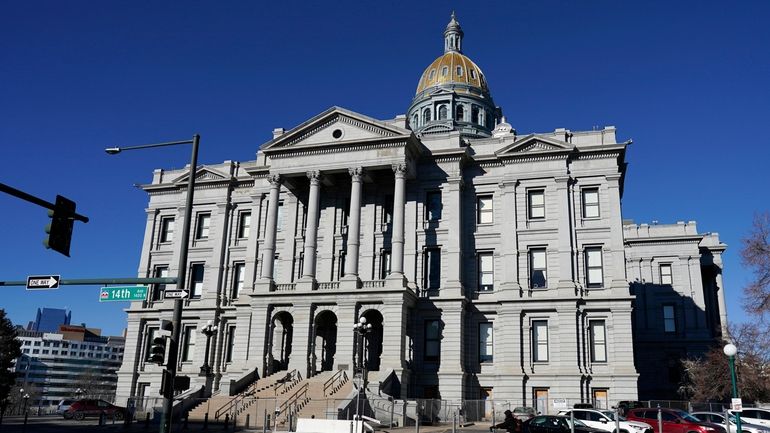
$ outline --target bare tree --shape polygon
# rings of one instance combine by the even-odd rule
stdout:
[[[770,211],[755,215],[751,231],[747,237],[742,240],[743,247],[741,251],[742,262],[747,267],[753,270],[754,279],[744,288],[744,295],[743,304],[746,311],[763,321],[770,315]]]

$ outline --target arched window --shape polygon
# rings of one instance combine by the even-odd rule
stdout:
[[[479,107],[475,105],[472,106],[471,115],[471,122],[475,124],[479,124]]]
[[[456,75],[459,77],[463,75],[463,70],[461,66],[457,66],[456,69]]]
[[[430,108],[426,108],[423,112],[423,124],[426,124],[431,121],[431,113]]]
[[[416,128],[419,126],[418,121],[419,121],[419,117],[417,113],[416,112],[413,116],[412,121],[412,128]]]
[[[445,105],[441,105],[439,109],[438,118],[439,120],[443,120],[447,119],[447,106]]]
[[[470,71],[471,77],[472,79],[476,79],[476,73],[475,69],[471,69]]]
[[[458,121],[463,121],[464,119],[464,109],[463,105],[458,105],[456,108],[456,113],[455,120]]]
[[[442,76],[446,76],[448,73],[448,67],[446,66],[445,65],[442,69]]]
[[[430,73],[429,74],[429,80],[433,80],[435,76],[435,69],[431,69]]]
[[[486,124],[484,118],[485,120],[485,110],[479,110],[478,118],[478,122],[477,123],[482,126]]]

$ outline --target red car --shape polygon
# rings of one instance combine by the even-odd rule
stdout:
[[[90,399],[84,399],[73,402],[70,406],[68,410],[63,414],[66,419],[73,418],[76,420],[81,420],[88,416],[99,416],[103,414],[109,419],[121,420],[124,419],[126,413],[126,409],[122,407],[116,406],[104,400]]]
[[[646,422],[651,425],[656,433],[658,430],[658,409],[661,413],[662,423],[662,429],[664,433],[725,433],[725,429],[720,425],[712,423],[704,422],[684,411],[672,409],[642,408],[630,409],[626,415],[627,420]]]

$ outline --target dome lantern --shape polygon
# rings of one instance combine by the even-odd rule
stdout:
[[[451,17],[451,19],[444,32],[445,45],[444,50],[445,53],[452,52],[462,53],[462,44],[463,32],[459,23],[456,19],[455,13],[453,10]]]

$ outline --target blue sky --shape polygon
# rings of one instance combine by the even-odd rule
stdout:
[[[290,128],[335,104],[380,119],[406,112],[423,69],[443,51],[442,32],[454,8],[465,33],[464,50],[485,72],[494,98],[518,133],[550,131],[561,126],[578,131],[615,124],[620,139],[634,139],[626,158],[630,163],[623,200],[624,217],[638,222],[696,220],[700,231],[716,231],[729,246],[724,274],[731,320],[745,320],[740,304],[741,290],[750,276],[739,260],[740,239],[747,233],[754,212],[770,209],[766,163],[770,156],[770,137],[765,129],[770,118],[769,2],[653,1],[508,1],[441,1],[234,2],[52,1],[4,2],[0,25],[0,181],[52,201],[57,193],[73,199],[92,222],[75,227],[71,259],[42,248],[46,210],[0,193],[0,280],[23,280],[27,275],[53,273],[68,278],[136,276],[145,221],[146,195],[132,185],[150,182],[153,168],[180,168],[190,159],[187,147],[128,153],[112,158],[103,152],[104,147],[183,139],[202,134],[201,163],[253,159],[259,145],[270,139],[273,127]],[[21,288],[2,288],[0,305],[14,322],[27,324],[39,306],[71,308],[73,319],[116,335],[125,327],[125,303],[99,304],[97,287],[65,287],[56,291],[30,293]]]

